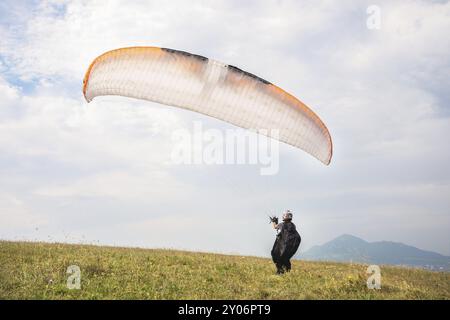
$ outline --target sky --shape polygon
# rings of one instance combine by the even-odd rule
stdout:
[[[391,240],[450,255],[450,150],[448,140],[450,133],[450,3],[446,1],[93,1],[11,1],[0,3],[0,239],[52,241],[177,249],[268,256],[274,239],[267,215],[290,209],[302,237],[300,252],[345,233],[370,241]],[[194,123],[201,122],[205,128],[226,131],[234,126],[192,112],[123,97],[100,97],[87,105],[82,93],[82,79],[91,61],[106,50],[131,46],[159,46],[191,52],[237,66],[282,87],[310,106],[327,125],[333,140],[334,154],[330,165],[326,166],[299,149],[283,144],[279,146],[279,173],[262,177],[259,165],[172,164],[168,161],[173,145],[172,135],[177,129],[193,130]]]

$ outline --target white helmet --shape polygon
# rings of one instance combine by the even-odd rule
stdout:
[[[292,212],[289,210],[287,210],[282,216],[282,220],[285,221],[290,220],[288,221],[292,220],[293,216]]]

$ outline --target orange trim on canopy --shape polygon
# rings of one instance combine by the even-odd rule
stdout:
[[[328,160],[325,164],[328,165],[331,161],[332,156],[333,152],[333,146],[331,136],[327,127],[326,126],[316,113],[301,101],[297,98],[279,87],[273,84],[268,84],[269,88],[273,90],[277,94],[281,95],[287,98],[291,103],[293,105],[299,108],[303,111],[310,115],[310,116],[319,127],[326,133],[328,140],[330,144],[330,150]]]
[[[152,51],[156,52],[163,53],[163,50],[161,48],[157,47],[136,46],[134,47],[127,47],[111,50],[102,54],[94,59],[92,63],[90,64],[86,73],[83,80],[83,94],[87,102],[88,101],[89,102],[86,97],[86,92],[91,72],[94,66],[98,63],[111,55],[118,54],[122,54],[126,51],[129,52],[129,51],[133,52],[146,51]]]

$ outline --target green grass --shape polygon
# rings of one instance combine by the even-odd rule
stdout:
[[[369,290],[366,286],[366,265],[319,262],[294,261],[292,273],[281,276],[275,276],[273,263],[268,259],[263,258],[187,252],[170,250],[157,250],[79,245],[0,241],[0,299],[450,299],[450,273],[428,271],[395,267],[381,266],[382,284],[381,290]],[[81,290],[68,290],[66,283],[69,276],[66,272],[69,265],[78,265],[81,270]]]

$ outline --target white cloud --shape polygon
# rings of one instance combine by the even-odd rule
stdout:
[[[5,233],[12,230],[23,230],[24,226],[26,227],[32,224],[45,224],[45,220],[41,219],[34,214],[32,209],[28,205],[18,198],[13,194],[4,193],[0,193],[0,219],[3,223],[1,225],[0,230],[0,234]]]

